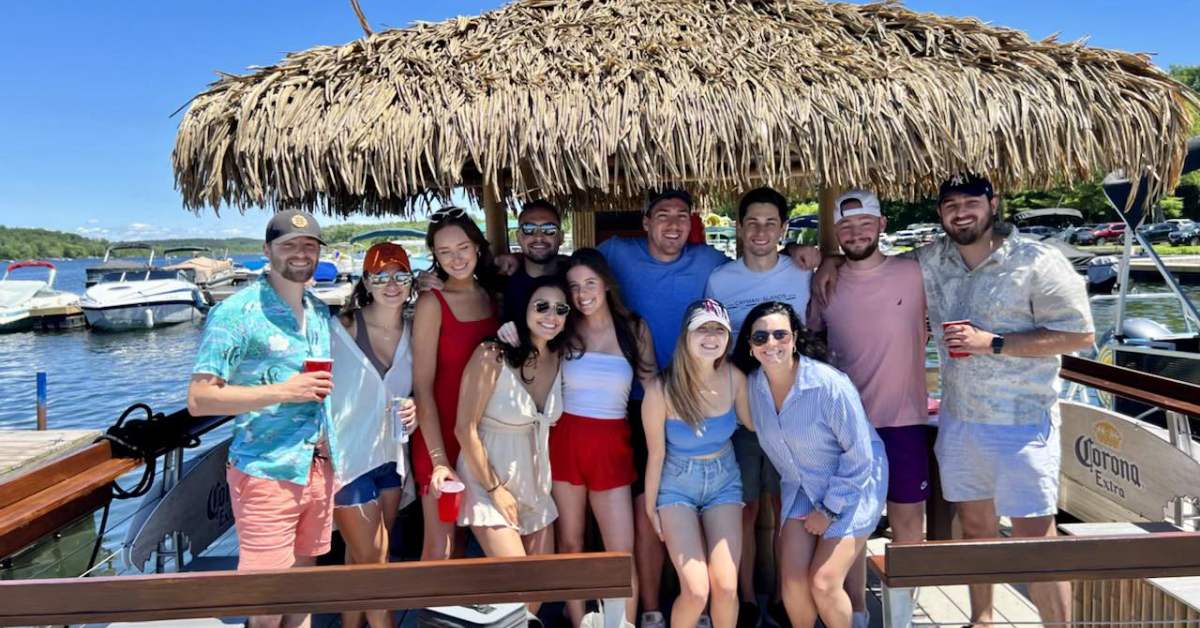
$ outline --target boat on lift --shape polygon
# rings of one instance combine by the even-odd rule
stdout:
[[[0,282],[0,333],[9,333],[27,331],[35,327],[41,318],[56,316],[65,318],[73,315],[78,318],[80,297],[73,293],[55,290],[53,287],[57,272],[55,265],[46,261],[20,261],[8,265]],[[31,268],[48,268],[48,273],[46,279],[12,279],[13,271]]]
[[[125,244],[110,248],[101,266],[88,269],[90,275],[95,268],[104,268],[108,271],[94,273],[95,284],[88,287],[80,304],[89,326],[95,330],[108,331],[123,331],[173,325],[201,320],[209,307],[198,285],[188,280],[187,271],[158,268],[153,265],[154,252],[151,246]],[[140,263],[114,258],[113,251],[139,249],[149,250],[146,262]]]

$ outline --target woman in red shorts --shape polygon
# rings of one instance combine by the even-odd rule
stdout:
[[[411,452],[413,471],[421,495],[424,525],[422,560],[445,560],[463,549],[463,543],[454,523],[439,520],[436,502],[444,480],[457,479],[453,470],[461,450],[454,434],[462,374],[472,354],[483,339],[496,333],[498,326],[493,295],[497,279],[487,240],[462,208],[446,207],[432,214],[425,244],[434,256],[433,269],[442,283],[442,288],[426,291],[417,301],[413,325],[413,381],[419,428],[413,437]]]
[[[593,248],[577,249],[568,262],[566,276],[573,307],[575,335],[562,366],[564,412],[549,436],[553,496],[559,511],[558,536],[560,552],[582,552],[588,502],[597,520],[606,550],[632,553],[634,546],[634,520],[630,486],[642,470],[635,470],[626,409],[634,375],[646,382],[652,379],[655,369],[653,346],[648,326],[622,304],[615,280],[603,255]],[[567,602],[573,625],[580,626],[584,610],[583,601]],[[635,597],[625,600],[625,619],[632,622],[636,608]]]

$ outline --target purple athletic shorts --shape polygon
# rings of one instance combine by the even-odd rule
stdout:
[[[877,432],[883,442],[888,460],[889,475],[887,501],[895,503],[914,503],[926,500],[930,497],[930,467],[932,456],[932,427],[923,424],[888,428],[877,428]]]

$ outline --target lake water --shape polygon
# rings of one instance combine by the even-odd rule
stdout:
[[[124,409],[135,402],[144,402],[157,411],[168,414],[183,407],[192,364],[201,329],[198,323],[137,332],[101,334],[83,330],[58,333],[27,333],[0,335],[0,428],[31,429],[35,427],[35,374],[41,370],[48,375],[48,424],[52,428],[88,428],[101,430],[113,423]],[[61,567],[69,553],[77,564],[86,562],[95,533],[93,520],[77,533],[80,540],[69,549],[56,548],[53,560],[38,558],[39,566],[19,563],[20,575],[0,567],[0,577],[35,577],[39,575],[71,575],[71,567]],[[1143,316],[1157,320],[1176,330],[1183,330],[1183,320],[1175,302],[1131,304],[1129,316]],[[137,506],[129,501],[115,503],[101,558],[109,556],[118,548],[124,524]],[[59,261],[58,289],[83,293],[84,269],[98,260]],[[1112,303],[1094,306],[1098,331],[1111,325],[1114,307]],[[1137,293],[1161,291],[1164,285],[1136,285]],[[1193,301],[1200,301],[1200,286],[1186,287]],[[228,426],[205,440],[207,446],[228,432]],[[112,568],[124,571],[118,559]],[[129,486],[134,480],[127,478],[122,483]],[[258,256],[243,256],[242,261]]]

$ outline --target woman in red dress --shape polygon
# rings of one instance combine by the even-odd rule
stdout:
[[[414,435],[412,444],[413,472],[421,494],[424,525],[422,560],[442,560],[461,552],[463,544],[454,522],[440,521],[436,502],[444,480],[458,480],[453,471],[461,448],[454,434],[462,374],[471,355],[483,339],[495,335],[498,325],[494,296],[497,278],[488,243],[478,227],[460,207],[446,207],[432,214],[425,241],[434,258],[433,268],[442,283],[442,288],[424,292],[417,301],[413,327],[413,374],[419,429]]]

